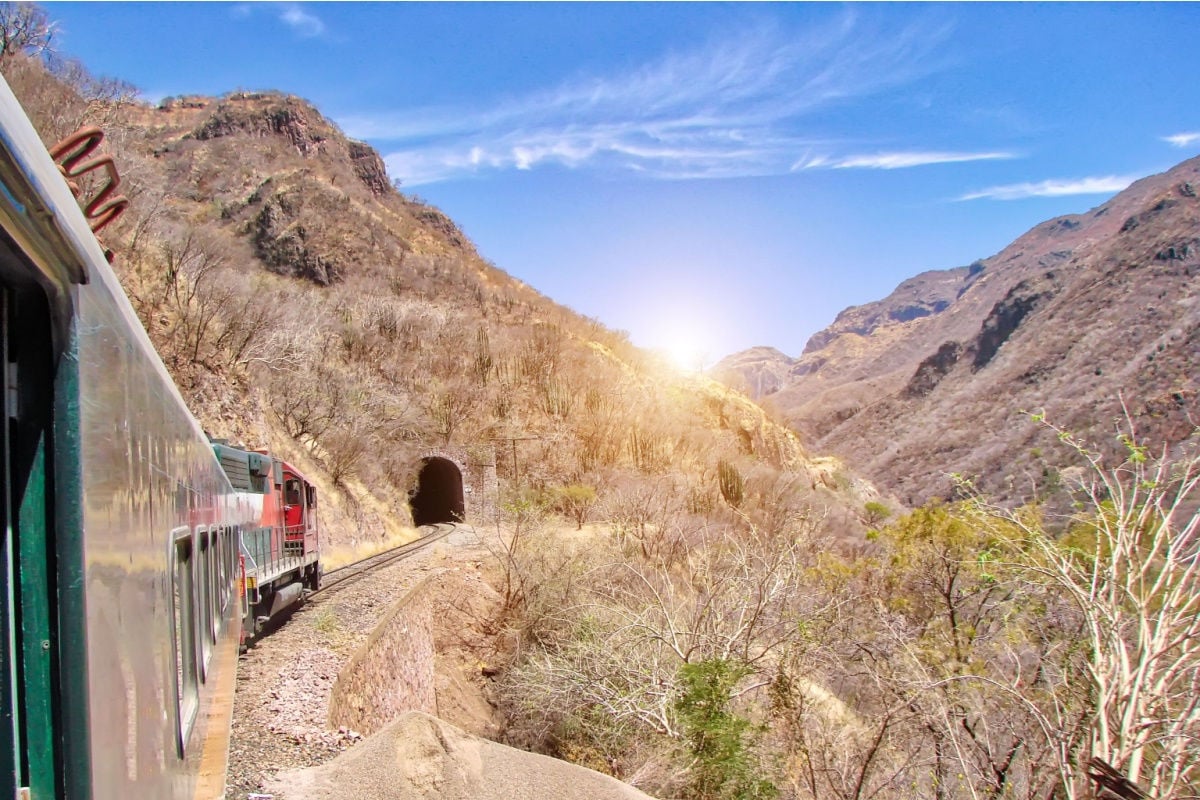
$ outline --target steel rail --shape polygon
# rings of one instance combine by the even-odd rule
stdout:
[[[435,530],[415,540],[325,573],[321,588],[315,591],[305,591],[297,602],[271,617],[255,635],[248,637],[245,643],[246,648],[252,647],[285,625],[296,611],[303,607],[310,601],[319,603],[324,599],[326,590],[334,589],[398,560],[414,555],[429,546],[453,533],[459,526],[452,523],[440,523],[429,527]],[[337,576],[331,581],[327,579],[331,576]]]
[[[459,527],[452,523],[440,523],[433,526],[435,531],[405,544],[328,572],[323,575],[321,588],[314,592],[307,593],[306,598],[313,598],[328,590],[387,565],[412,555],[453,533]]]

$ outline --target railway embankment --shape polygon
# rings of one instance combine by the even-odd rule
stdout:
[[[492,556],[474,535],[461,531],[404,560],[397,561],[315,597],[278,630],[256,643],[240,660],[226,796],[229,800],[245,800],[250,794],[263,792],[267,781],[280,771],[320,765],[363,743],[384,718],[410,709],[427,710],[470,734],[495,737],[500,729],[498,714],[490,701],[489,665],[498,658],[493,651],[497,641],[492,625],[498,599],[483,575]],[[343,716],[357,707],[359,717]],[[428,708],[432,684],[433,708]]]
[[[374,733],[405,712],[414,711],[437,714],[437,702],[435,691],[435,655],[430,576],[426,575],[404,593],[382,617],[376,627],[341,670],[332,687],[329,702],[329,724],[334,729],[348,729],[366,735]]]
[[[285,626],[257,644],[241,660],[230,761],[228,800],[245,800],[251,794],[265,793],[275,800],[456,800],[593,798],[597,800],[644,800],[648,796],[617,780],[585,768],[498,744],[502,721],[493,702],[490,676],[511,647],[496,620],[502,600],[487,578],[496,579],[496,555],[475,534],[460,530],[407,559],[394,562],[317,597]]]

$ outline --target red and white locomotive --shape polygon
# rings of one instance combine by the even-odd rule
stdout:
[[[321,573],[316,490],[298,469],[266,452],[240,449],[221,442],[213,442],[213,448],[240,502],[249,507],[256,524],[242,529],[240,539],[240,588],[242,626],[241,639],[243,643],[260,632],[264,623],[302,598],[305,591],[316,591],[320,586]]]

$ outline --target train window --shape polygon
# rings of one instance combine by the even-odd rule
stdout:
[[[172,569],[173,586],[172,599],[172,639],[176,670],[177,749],[180,759],[184,756],[185,743],[195,721],[199,703],[198,689],[194,578],[193,543],[191,532],[186,528],[173,530]]]
[[[233,559],[229,557],[229,553],[233,551],[234,546],[233,539],[233,530],[229,528],[222,528],[221,533],[221,614],[222,626],[229,610],[229,601],[233,599]]]
[[[301,505],[301,484],[299,480],[295,478],[291,478],[286,481],[285,488],[285,504],[292,506],[296,506]]]
[[[241,541],[240,528],[236,527],[227,529],[228,539],[228,545],[227,552],[229,576],[229,590],[231,594],[231,599],[236,602],[238,598],[234,590],[234,584],[238,581],[239,575],[240,541]]]
[[[231,574],[234,582],[238,579],[240,567],[240,561],[242,550],[242,535],[240,526],[236,526],[230,529],[230,550],[229,554]]]
[[[228,562],[229,540],[229,528],[222,528],[218,535],[217,541],[216,562],[218,566],[218,590],[220,599],[219,606],[220,617],[224,619],[224,612],[228,609],[229,597],[229,571]]]
[[[220,605],[219,589],[218,564],[219,538],[217,530],[212,530],[207,534],[209,543],[208,556],[208,598],[209,632],[212,643],[216,643],[220,626],[219,603]]]
[[[222,602],[220,573],[221,567],[221,542],[218,530],[213,530],[210,534],[210,548],[211,612],[212,622],[211,627],[213,643],[217,642],[220,628],[220,611]]]
[[[195,595],[197,618],[197,623],[200,664],[199,668],[201,681],[205,681],[212,652],[211,627],[212,623],[211,604],[211,568],[208,530],[197,529],[195,538],[198,543],[198,551],[196,559],[196,577],[198,590]]]
[[[216,540],[212,530],[202,534],[202,539],[204,543],[205,570],[204,609],[206,626],[204,630],[209,643],[216,639],[212,634],[212,630],[215,624],[215,616],[214,611],[216,606],[215,589],[216,584],[214,556]]]

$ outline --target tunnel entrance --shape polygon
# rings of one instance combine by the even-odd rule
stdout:
[[[465,520],[463,478],[460,470],[451,460],[439,457],[429,457],[422,460],[422,465],[418,478],[418,487],[410,502],[415,526],[430,525],[445,522],[460,522]]]

